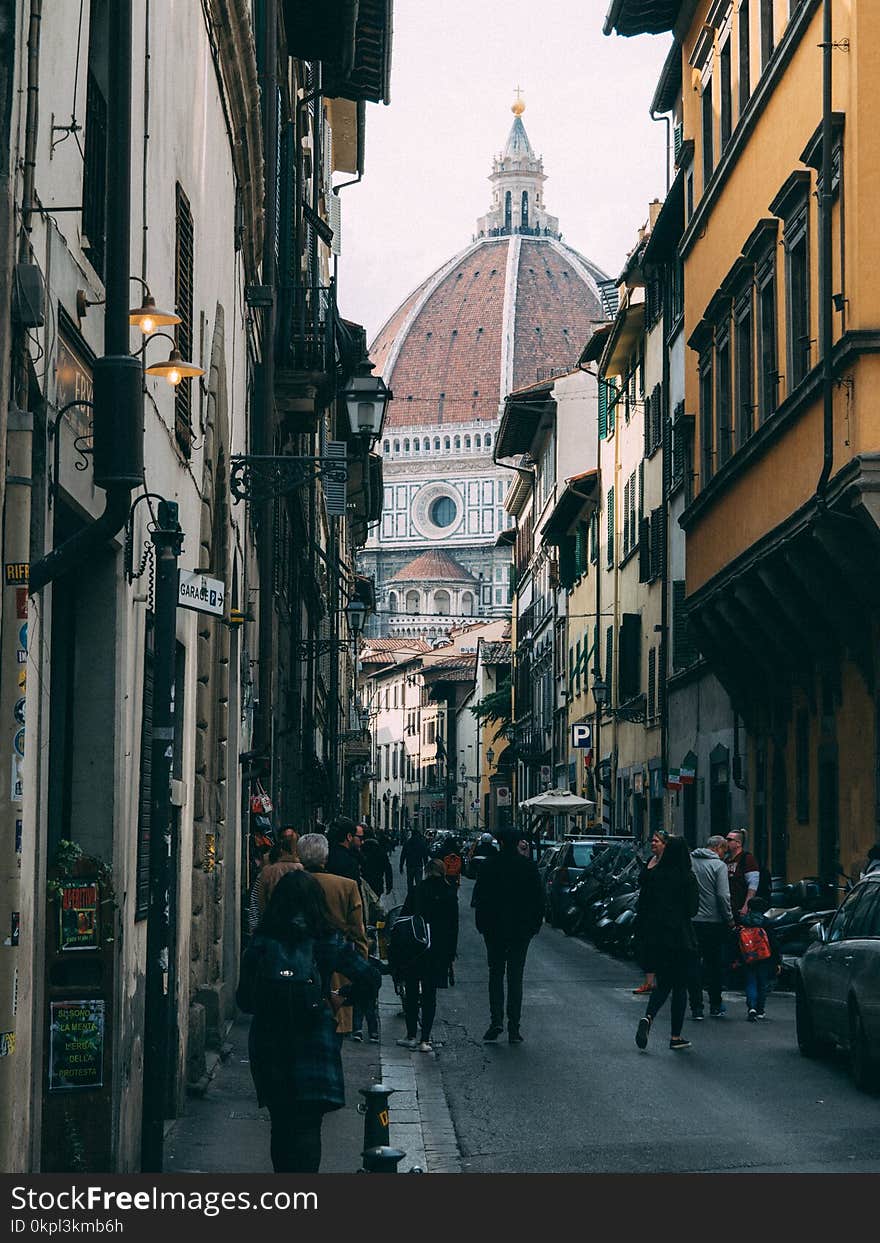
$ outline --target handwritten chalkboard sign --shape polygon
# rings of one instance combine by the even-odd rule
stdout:
[[[102,1087],[103,1081],[104,1024],[105,1000],[58,1000],[50,1003],[50,1056],[49,1091]]]

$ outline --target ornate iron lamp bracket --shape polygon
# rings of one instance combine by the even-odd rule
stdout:
[[[283,455],[279,456],[261,455],[231,456],[230,463],[230,490],[235,503],[244,500],[259,503],[291,493],[315,479],[345,483],[348,477],[347,462],[338,458]]]

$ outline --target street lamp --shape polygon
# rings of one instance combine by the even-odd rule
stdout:
[[[143,353],[150,342],[160,336],[172,342],[172,349],[166,361],[152,364],[144,369],[146,374],[164,377],[171,386],[176,387],[185,378],[190,378],[204,375],[204,369],[182,358],[175,341],[168,333],[154,332],[145,338],[143,346],[137,353]]]
[[[345,609],[345,612],[351,634],[356,638],[361,634],[365,620],[366,610],[366,606],[363,601],[353,597],[348,603]]]
[[[606,706],[608,690],[606,683],[602,680],[601,676],[597,673],[594,678],[592,689],[593,698],[597,708],[600,712]]]
[[[491,745],[486,752],[486,756],[487,762],[490,768],[494,765],[495,753]]]
[[[346,402],[352,433],[367,442],[374,441],[380,437],[387,407],[393,395],[380,376],[371,375],[373,365],[368,358],[360,364],[359,370],[340,395]]]

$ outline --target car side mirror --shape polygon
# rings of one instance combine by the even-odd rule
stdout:
[[[810,927],[809,932],[809,942],[815,944],[824,944],[827,940],[827,930],[825,926],[822,922],[817,922]]]

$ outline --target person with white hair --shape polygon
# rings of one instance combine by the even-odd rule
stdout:
[[[346,877],[327,873],[325,869],[329,853],[328,838],[322,834],[306,834],[299,838],[297,849],[300,862],[305,870],[314,877],[323,891],[331,922],[364,958],[368,958],[368,940],[364,923],[362,898],[357,882]],[[337,1013],[337,1033],[344,1036],[352,1032],[352,1006],[344,1006]],[[339,982],[334,981],[333,988],[340,988]]]

